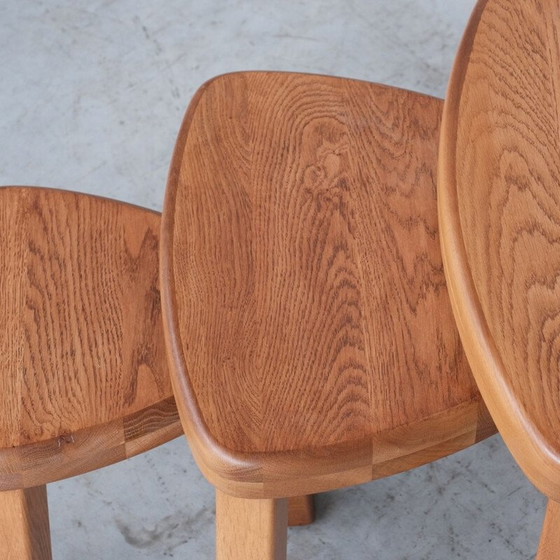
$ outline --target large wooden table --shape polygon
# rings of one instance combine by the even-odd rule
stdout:
[[[483,0],[477,5],[459,51],[445,105],[440,148],[439,185],[439,213],[444,262],[455,316],[476,381],[503,437],[522,469],[538,488],[550,498],[539,558],[560,559],[560,360],[560,2],[550,0]]]

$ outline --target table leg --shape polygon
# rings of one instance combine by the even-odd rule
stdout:
[[[296,496],[288,499],[288,526],[301,526],[313,523],[315,519],[314,495],[304,495],[302,496]]]
[[[558,560],[560,557],[560,503],[550,500],[548,504],[536,560]]]
[[[0,558],[7,560],[51,560],[52,556],[51,547],[46,485],[31,488],[0,492]]]
[[[229,496],[217,490],[216,495],[216,533],[217,560],[286,560],[288,513],[288,499],[246,499]]]

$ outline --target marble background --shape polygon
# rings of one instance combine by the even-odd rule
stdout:
[[[79,0],[0,0],[0,184],[46,185],[104,195],[161,210],[170,155],[185,108],[198,86],[217,73],[247,69],[287,70],[331,74],[387,83],[443,97],[457,45],[475,1],[471,0],[309,0],[303,1]],[[498,436],[474,448],[409,473],[318,497],[318,521],[310,527],[289,529],[290,559],[418,559],[434,560],[465,559],[519,560],[534,557],[546,502],[521,473]],[[49,486],[53,548],[56,560],[93,559],[190,559],[213,557],[214,516],[212,487],[200,476],[183,437],[147,454],[109,468]]]

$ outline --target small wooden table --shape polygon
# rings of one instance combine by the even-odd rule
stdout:
[[[51,560],[51,555],[46,484],[108,465],[148,450],[182,434],[167,368],[158,283],[158,260],[160,217],[157,213],[107,199],[66,191],[28,187],[1,187],[0,194],[0,558],[4,560]]]
[[[435,175],[442,101],[430,97],[355,80],[285,73],[237,73],[216,78],[203,86],[190,105],[175,149],[163,216],[161,277],[164,319],[175,394],[183,425],[197,462],[208,479],[217,487],[218,558],[223,559],[278,559],[286,557],[286,498],[353,485],[415,467],[464,448],[495,432],[471,376],[452,317],[443,273],[438,236]]]
[[[445,107],[440,149],[439,186],[440,223],[443,255],[455,316],[470,363],[485,400],[508,447],[528,477],[550,500],[538,559],[560,559],[560,371],[560,6],[557,0],[483,0],[477,5],[457,57]]]

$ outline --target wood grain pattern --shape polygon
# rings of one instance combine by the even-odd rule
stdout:
[[[306,494],[366,481],[415,466],[470,445],[493,430],[469,370],[449,306],[438,241],[435,173],[442,102],[430,97],[354,80],[283,73],[240,73],[219,77],[206,84],[193,100],[180,133],[170,173],[162,233],[162,295],[169,350],[173,358],[172,378],[183,423],[198,463],[211,482],[229,494],[250,497],[279,497]]]
[[[478,4],[458,54],[446,104],[440,151],[440,216],[443,253],[454,310],[467,354],[485,400],[505,440],[521,467],[536,485],[551,498],[560,500],[560,190],[560,144],[559,140],[560,78],[560,2],[549,0],[487,0]]]
[[[230,496],[217,491],[216,496],[216,556],[217,560],[286,560],[288,516],[288,499],[258,499],[250,500]]]
[[[159,216],[155,213],[105,199],[56,190],[20,187],[0,188],[0,236],[2,240],[0,259],[0,324],[4,325],[0,333],[0,490],[34,486],[76,474],[126,458],[177,436],[182,433],[168,376],[163,338],[158,281]]]
[[[4,560],[51,560],[52,556],[49,525],[48,508],[46,488],[44,485],[39,487],[0,492],[0,557]]]

